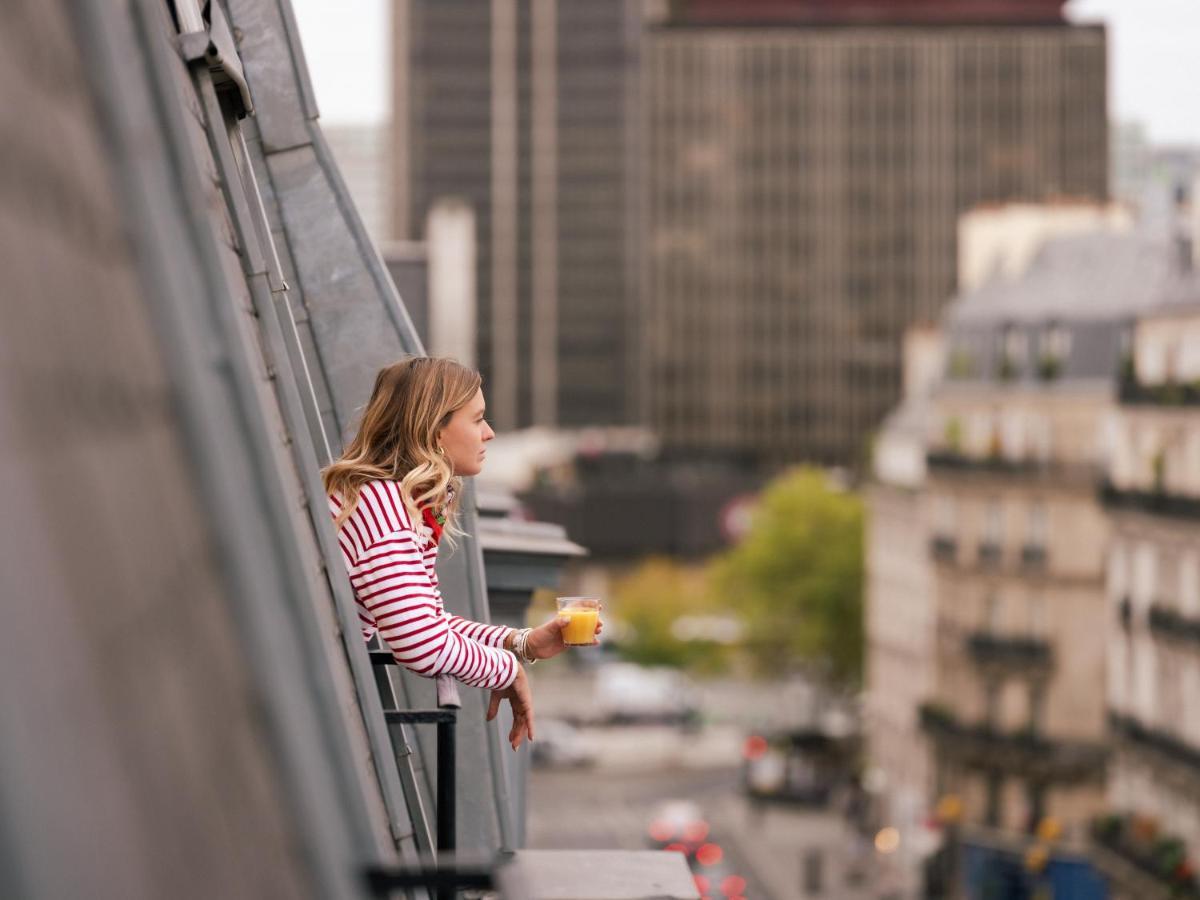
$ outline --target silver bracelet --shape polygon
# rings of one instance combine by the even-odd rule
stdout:
[[[532,631],[531,627],[517,631],[513,640],[513,651],[519,660],[529,665],[535,664],[537,660],[528,650],[527,645],[529,637]]]

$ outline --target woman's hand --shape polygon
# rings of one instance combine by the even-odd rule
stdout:
[[[527,650],[536,660],[549,659],[563,652],[567,647],[563,639],[563,630],[570,620],[567,616],[559,616],[532,630],[528,638],[526,646]],[[601,633],[603,625],[598,619],[595,632],[597,636]]]
[[[502,700],[507,699],[512,707],[513,723],[508,738],[513,750],[517,749],[526,736],[531,742],[534,738],[533,707],[531,693],[524,668],[518,665],[516,678],[507,689],[491,691],[491,698],[486,718],[489,722],[496,717]]]

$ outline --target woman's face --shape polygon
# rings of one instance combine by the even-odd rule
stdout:
[[[485,401],[481,388],[468,403],[454,412],[449,422],[438,435],[438,441],[452,467],[455,475],[472,477],[481,471],[486,453],[485,444],[496,436],[485,418]]]

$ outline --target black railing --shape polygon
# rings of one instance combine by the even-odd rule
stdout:
[[[1135,717],[1112,711],[1109,715],[1110,731],[1130,744],[1141,749],[1152,752],[1167,760],[1192,770],[1192,774],[1200,777],[1200,749],[1166,732],[1147,726]]]
[[[1188,848],[1181,839],[1173,835],[1159,833],[1146,827],[1145,820],[1135,816],[1114,814],[1100,817],[1092,822],[1091,835],[1094,842],[1122,859],[1161,886],[1164,893],[1174,898],[1200,898],[1200,887],[1188,864]]]
[[[1050,467],[1050,464],[1030,459],[1012,459],[993,454],[986,456],[971,456],[958,451],[946,450],[934,450],[927,453],[926,457],[927,465],[935,469],[980,471],[1001,474],[1026,474],[1041,471]]]
[[[932,557],[936,560],[946,562],[955,562],[957,558],[957,541],[953,538],[939,535],[932,538],[930,544],[930,549]]]
[[[1195,497],[1172,494],[1159,490],[1144,491],[1119,489],[1106,481],[1100,488],[1099,493],[1101,502],[1110,509],[1127,509],[1175,518],[1200,519],[1200,497]]]
[[[439,854],[455,852],[457,845],[456,812],[456,777],[455,768],[457,715],[461,705],[456,682],[449,676],[438,676],[436,680],[437,709],[405,709],[387,708],[392,693],[386,670],[397,663],[389,651],[371,650],[370,655],[385,702],[384,717],[393,736],[393,743],[405,741],[402,729],[403,725],[437,724],[436,756],[437,760],[436,789],[436,850]],[[370,884],[377,893],[404,887],[423,886],[436,889],[438,900],[453,900],[457,887],[465,888],[491,885],[475,885],[479,871],[460,869],[452,865],[439,866],[431,864],[422,867],[393,869],[371,869],[366,873]],[[455,881],[459,875],[465,880]]]
[[[396,892],[416,888],[432,889],[438,898],[454,898],[462,890],[492,890],[495,886],[494,863],[489,861],[473,864],[439,858],[437,862],[431,861],[412,866],[388,867],[368,867],[363,874],[369,893],[376,897],[393,897]]]
[[[979,542],[977,550],[977,558],[980,565],[988,567],[995,567],[1000,565],[1003,557],[1003,549],[1000,544],[989,540]]]
[[[1148,615],[1148,623],[1151,630],[1162,636],[1200,643],[1200,618],[1186,616],[1174,609],[1157,604],[1150,607]]]
[[[969,653],[979,663],[994,666],[1001,666],[1019,668],[1033,668],[1049,666],[1053,659],[1052,649],[1049,643],[1043,640],[1029,636],[1001,635],[991,632],[977,632],[970,635],[967,642]]]
[[[1181,406],[1200,405],[1200,380],[1182,384],[1177,383],[1143,384],[1138,382],[1135,377],[1126,376],[1121,379],[1118,392],[1119,401],[1123,404],[1130,405]]]
[[[939,751],[967,767],[1047,781],[1068,782],[1097,781],[1103,778],[1108,755],[1108,748],[1097,742],[1069,741],[1051,738],[1034,729],[1006,732],[987,724],[969,724],[961,722],[951,711],[939,706],[925,705],[920,708],[920,725],[937,743]]]
[[[1047,552],[1045,546],[1041,544],[1027,543],[1021,547],[1021,554],[1020,558],[1022,567],[1028,570],[1035,571],[1040,571],[1046,569],[1047,559]]]

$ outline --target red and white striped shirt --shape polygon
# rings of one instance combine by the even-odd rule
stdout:
[[[358,604],[365,640],[377,632],[390,649],[398,663],[424,677],[448,674],[469,685],[489,689],[505,689],[516,679],[518,664],[514,655],[502,648],[510,628],[469,621],[445,612],[435,569],[438,542],[425,522],[413,522],[402,501],[398,481],[370,481],[362,486],[356,508],[339,529],[338,539]],[[341,508],[341,497],[335,494],[329,498],[331,514],[336,518]]]

